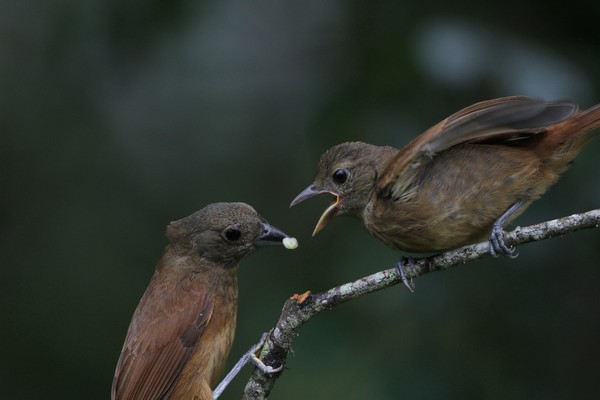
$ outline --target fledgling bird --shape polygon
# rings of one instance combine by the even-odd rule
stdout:
[[[154,274],[132,318],[117,366],[112,387],[112,400],[192,399],[205,400],[213,399],[211,391],[224,365],[234,337],[237,307],[237,274],[239,261],[259,246],[280,243],[289,236],[270,224],[250,206],[243,203],[214,203],[187,217],[169,224],[166,232],[169,243],[158,263]]]
[[[600,126],[600,105],[579,113],[575,104],[560,101],[556,102],[514,96],[477,103],[454,114],[418,136],[401,149],[358,142],[340,144],[328,150],[321,156],[315,181],[292,201],[291,206],[318,194],[329,193],[335,196],[333,203],[324,211],[315,228],[313,236],[323,229],[334,216],[347,214],[361,219],[369,233],[395,249],[410,252],[440,252],[476,242],[489,237],[492,256],[500,253],[513,257],[515,250],[504,245],[501,228],[519,215],[548,189],[568,167],[584,145],[597,133]]]

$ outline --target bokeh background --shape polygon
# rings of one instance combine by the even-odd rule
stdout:
[[[6,1],[0,2],[0,317],[0,392],[5,399],[108,399],[112,377],[129,321],[165,244],[164,226],[214,201],[246,201],[301,242],[299,250],[269,249],[255,254],[242,263],[238,330],[230,365],[274,323],[286,298],[295,292],[320,291],[394,265],[400,255],[371,238],[356,220],[338,219],[314,240],[309,234],[329,199],[316,199],[289,210],[290,200],[312,181],[319,155],[330,146],[350,139],[399,146],[456,110],[480,100],[514,94],[573,100],[586,107],[600,102],[600,3],[580,0],[563,3],[508,1],[265,1],[104,0]],[[302,330],[284,374],[272,393],[272,399],[451,399],[588,398],[597,392],[600,351],[600,231],[594,230],[520,247],[519,259],[487,259],[417,280],[414,294],[399,286],[358,299],[314,318]],[[586,147],[571,170],[517,222],[527,224],[597,208],[600,204],[600,139]],[[249,369],[225,392],[224,399],[239,399]]]

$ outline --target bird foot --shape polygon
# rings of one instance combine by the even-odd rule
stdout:
[[[494,258],[501,254],[510,258],[516,258],[518,255],[514,247],[507,247],[503,238],[503,226],[518,209],[525,204],[523,200],[520,200],[515,203],[494,222],[492,226],[492,229],[489,240],[490,246],[490,253]]]
[[[397,272],[400,276],[405,286],[412,292],[414,292],[414,285],[412,277],[408,279],[405,269],[408,269],[411,276],[415,274],[414,263],[414,259],[411,257],[401,257],[401,259],[397,262],[396,267]]]
[[[283,365],[277,368],[275,368],[265,365],[256,355],[257,351],[265,344],[268,333],[263,333],[258,343],[250,348],[242,357],[213,392],[213,400],[216,400],[222,393],[228,385],[248,362],[251,362],[264,373],[268,373],[270,374],[281,371],[283,369]]]
[[[490,254],[494,257],[498,257],[499,253],[510,258],[515,258],[519,255],[515,248],[506,246],[503,237],[503,233],[502,226],[494,222],[489,240],[490,244]]]
[[[258,343],[249,350],[248,354],[252,363],[260,370],[264,373],[271,374],[279,372],[283,369],[283,364],[275,368],[264,364],[262,360],[256,356],[257,351],[263,347],[266,342],[267,336],[268,338],[268,333],[263,333]]]

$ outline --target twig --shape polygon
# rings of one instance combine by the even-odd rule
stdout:
[[[284,365],[294,339],[298,334],[299,328],[314,315],[322,310],[332,308],[351,299],[395,285],[403,281],[395,268],[390,268],[317,294],[295,295],[284,304],[280,317],[272,330],[261,352],[260,357],[266,365],[276,367]],[[510,246],[547,239],[584,229],[595,228],[600,225],[600,208],[585,213],[573,215],[522,228],[518,227],[505,235],[505,243]],[[437,255],[416,260],[413,267],[406,271],[406,276],[409,280],[429,273],[442,270],[476,260],[490,253],[490,247],[488,241],[453,250]],[[246,386],[243,395],[243,400],[259,400],[267,398],[276,381],[284,371],[268,375],[255,368]]]

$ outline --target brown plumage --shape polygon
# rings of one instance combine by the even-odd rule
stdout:
[[[237,298],[237,274],[239,261],[260,245],[279,244],[287,235],[269,224],[249,205],[242,203],[215,203],[187,217],[169,224],[167,230],[168,244],[147,289],[134,313],[117,366],[112,388],[112,399],[193,399],[204,400],[212,399],[212,390],[224,365],[233,340],[236,322]]]
[[[548,189],[568,167],[581,149],[597,132],[596,128],[600,127],[600,105],[579,113],[576,105],[568,102],[550,102],[523,97],[506,97],[477,103],[458,112],[429,129],[400,150],[390,147],[381,147],[358,142],[341,144],[330,149],[321,156],[315,181],[292,201],[292,206],[319,193],[332,193],[336,199],[323,213],[312,235],[318,233],[334,216],[346,214],[360,218],[370,234],[396,249],[411,252],[439,252],[473,243],[490,235],[492,254],[503,253],[510,256],[514,253],[503,244],[502,225],[515,218]]]

